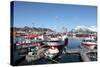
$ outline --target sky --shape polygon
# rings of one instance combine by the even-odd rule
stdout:
[[[63,27],[65,27],[69,30],[70,30],[76,27],[77,26],[83,26],[81,25],[88,26],[95,26],[96,28],[97,24],[97,7],[95,6],[79,5],[63,4],[56,4],[44,3],[28,2],[19,1],[15,1],[13,6],[14,10],[12,11],[14,11],[13,15],[14,19],[13,23],[14,25],[14,27],[22,27],[27,26],[32,27],[36,27],[49,28],[55,30],[59,30]]]

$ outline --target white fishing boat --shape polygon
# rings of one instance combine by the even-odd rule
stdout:
[[[95,37],[87,37],[89,38],[84,38],[82,41],[81,45],[89,49],[94,49],[96,47],[97,43],[94,38]]]
[[[48,48],[48,49],[45,54],[47,56],[48,56],[52,58],[58,54],[61,50],[62,49],[63,49],[66,44],[67,46],[68,40],[69,39],[65,36],[62,36],[57,34],[53,34],[51,35],[47,35],[49,36],[45,37],[47,40],[48,41],[43,43],[46,44]],[[65,44],[65,40],[67,38],[66,42]]]

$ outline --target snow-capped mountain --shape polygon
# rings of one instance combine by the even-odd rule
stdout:
[[[97,28],[94,26],[78,26],[74,28],[74,31],[76,31],[79,32],[77,31],[82,32],[97,32]]]

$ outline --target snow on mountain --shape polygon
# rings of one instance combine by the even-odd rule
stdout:
[[[97,28],[95,26],[91,26],[89,29],[92,31],[93,31],[97,32]]]
[[[80,31],[78,30],[83,31],[88,31],[97,32],[97,28],[94,26],[76,26],[74,29],[74,31]]]

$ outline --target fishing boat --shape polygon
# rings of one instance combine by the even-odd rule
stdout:
[[[81,45],[89,49],[94,49],[96,47],[97,43],[94,38],[95,37],[87,37],[86,39],[85,37],[82,41]]]
[[[63,35],[63,36],[59,34],[52,34],[50,35],[46,35],[45,37],[47,40],[47,42],[44,42],[45,46],[46,44],[48,49],[45,54],[45,55],[51,58],[55,57],[58,53],[62,51],[63,48],[64,50],[64,46],[67,45],[68,41],[68,40],[67,36]]]

